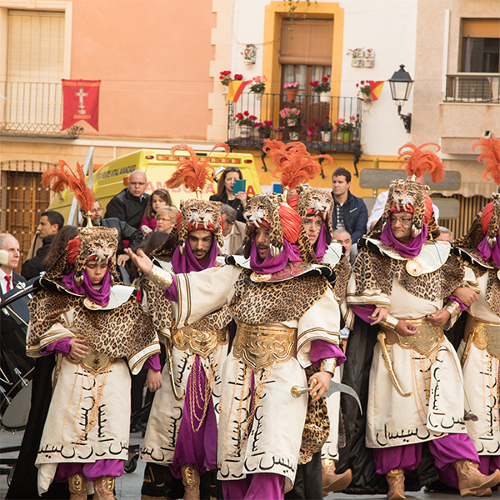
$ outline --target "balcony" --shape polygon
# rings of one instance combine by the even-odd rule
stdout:
[[[0,97],[0,136],[9,136],[38,137],[51,137],[75,139],[83,132],[83,128],[74,126],[62,132],[62,83],[22,82],[0,82],[0,93],[4,98]]]
[[[500,79],[500,74],[482,73],[462,73],[453,75],[447,75],[445,102],[462,102],[471,103],[475,102],[482,103],[500,103],[499,83]]]
[[[256,122],[263,122],[269,120],[273,122],[273,130],[270,135],[271,139],[280,140],[285,143],[293,141],[290,136],[291,132],[299,133],[299,140],[305,143],[307,148],[324,153],[338,152],[345,153],[353,153],[358,158],[361,153],[361,101],[356,98],[329,97],[327,102],[320,102],[319,96],[297,95],[294,101],[287,101],[286,96],[281,94],[263,94],[261,100],[256,93],[243,93],[236,104],[228,101],[228,126],[227,143],[232,147],[240,147],[262,149],[264,137],[254,128],[249,135],[237,123],[236,114],[248,111],[249,115],[257,116]],[[320,131],[315,125],[319,121],[322,125],[327,122],[334,124],[340,117],[347,122],[353,117],[354,129],[351,134],[342,134],[336,131],[331,133],[330,137],[323,141]],[[281,118],[279,111],[285,108],[296,108],[300,113],[296,125],[290,127],[289,120]],[[317,135],[308,136],[307,133],[311,126]]]

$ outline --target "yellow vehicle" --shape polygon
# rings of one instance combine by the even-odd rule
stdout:
[[[145,191],[150,194],[157,189],[166,189],[166,182],[170,177],[180,159],[190,156],[186,150],[177,150],[173,156],[169,150],[157,150],[143,149],[113,160],[105,164],[93,173],[93,183],[92,187],[95,195],[99,200],[104,209],[111,199],[127,187],[130,173],[136,170],[145,172],[148,182]],[[209,152],[203,151],[195,151],[201,162],[208,157],[208,163],[217,171],[230,167],[237,167],[242,173],[243,177],[246,181],[246,192],[250,197],[261,193],[261,186],[252,154],[230,153],[226,156],[225,151],[214,151],[209,157]],[[67,223],[73,198],[72,192],[68,189],[60,195],[56,195],[50,205],[49,210],[56,210],[64,216]],[[183,187],[169,190],[174,204],[179,208],[181,200],[186,200],[195,196]],[[202,194],[203,199],[207,199],[216,192],[217,186],[209,183]]]

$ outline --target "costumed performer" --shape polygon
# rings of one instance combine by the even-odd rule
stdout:
[[[136,264],[152,281],[178,295],[175,310],[177,324],[181,326],[192,323],[227,304],[229,312],[238,325],[235,340],[223,368],[221,407],[217,450],[218,476],[223,482],[224,499],[260,499],[264,498],[283,499],[285,492],[291,489],[295,477],[307,409],[307,397],[294,398],[290,392],[293,385],[303,386],[308,382],[304,369],[314,363],[321,370],[309,379],[314,403],[326,393],[337,359],[343,361],[344,355],[338,346],[340,312],[324,274],[331,274],[330,268],[303,263],[295,246],[300,232],[300,216],[276,195],[257,195],[248,202],[245,216],[247,223],[244,245],[246,259],[250,258],[248,267],[229,265],[196,273],[173,275],[160,269],[144,256],[128,252]]]
[[[159,498],[177,498],[182,495],[185,500],[200,499],[200,478],[207,471],[216,472],[217,423],[221,390],[221,379],[219,371],[227,355],[228,329],[224,326],[232,320],[228,312],[216,313],[188,327],[178,327],[172,314],[171,290],[165,292],[145,277],[142,282],[149,310],[159,328],[159,332],[167,351],[167,361],[162,372],[163,386],[155,396],[140,457],[147,462],[142,490],[142,499]],[[152,254],[156,261],[163,269],[177,273],[189,273],[215,267],[218,254],[223,245],[220,213],[221,203],[196,198],[182,202],[176,225],[166,242]],[[174,189],[181,185],[200,196],[207,182],[212,180],[213,168],[208,162],[210,155],[200,164],[194,150],[187,146],[182,146],[191,156],[180,161],[174,174],[167,182],[167,188]],[[184,493],[173,477],[183,480]],[[172,157],[181,146],[174,146],[171,151]],[[217,318],[222,318],[221,328],[217,328]],[[210,485],[210,473],[205,476]]]
[[[494,192],[492,199],[476,217],[467,235],[455,241],[454,245],[467,266],[473,270],[480,290],[479,300],[469,307],[464,337],[458,352],[462,365],[466,396],[472,412],[477,416],[478,421],[466,421],[467,431],[475,446],[480,458],[479,471],[485,475],[500,468],[500,420],[499,416],[500,396],[499,390],[500,330],[500,194]],[[500,185],[500,140],[496,138],[483,138],[472,147],[482,147],[482,153],[477,160],[487,165],[482,175],[487,180],[490,173],[496,185]]]
[[[463,383],[460,364],[455,351],[442,331],[453,324],[464,305],[455,298],[463,283],[474,283],[474,275],[452,254],[449,242],[433,241],[440,232],[433,217],[431,200],[426,194],[427,187],[413,180],[429,170],[434,184],[442,179],[444,166],[434,152],[409,144],[400,148],[399,153],[411,180],[392,181],[383,217],[362,243],[349,284],[347,300],[357,315],[371,325],[379,325],[378,342],[374,348],[370,373],[367,409],[366,446],[372,448],[377,474],[386,476],[389,500],[405,498],[405,473],[418,467],[422,457],[422,443],[427,443],[443,480],[450,476],[457,478],[461,495],[480,495],[500,478],[500,470],[488,477],[477,470],[479,460],[475,447],[466,432]]]
[[[41,439],[37,458],[39,495],[46,492],[52,481],[69,481],[71,500],[85,500],[92,491],[96,499],[113,499],[114,480],[123,474],[124,464],[128,457],[130,406],[130,369],[133,374],[138,373],[148,358],[159,352],[152,321],[142,310],[136,301],[133,288],[121,285],[116,269],[117,230],[92,226],[89,220],[88,227],[78,229],[78,237],[68,242],[67,249],[40,281],[43,287],[29,304],[30,316],[27,343],[27,356],[37,357],[57,354],[58,359],[54,375],[53,393]],[[95,198],[86,186],[82,169],[78,166],[78,178],[68,169],[51,169],[44,174],[44,182],[55,180],[52,189],[59,193],[68,184],[89,216]],[[153,391],[161,382],[161,377],[148,370],[148,386]]]

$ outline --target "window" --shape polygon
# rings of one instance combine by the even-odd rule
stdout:
[[[498,73],[500,70],[499,62],[500,46],[500,19],[463,19],[462,69],[461,72],[488,73]]]
[[[7,76],[4,91],[6,96],[3,129],[10,132],[25,133],[33,132],[40,133],[59,132],[62,119],[62,100],[61,79],[64,75],[65,25],[65,14],[61,12],[31,11],[8,10]]]
[[[447,100],[471,102],[500,102],[499,92],[500,54],[500,19],[483,19],[462,19],[462,40],[460,68],[461,73],[447,76]]]

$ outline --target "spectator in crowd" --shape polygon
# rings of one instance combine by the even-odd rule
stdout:
[[[47,254],[43,262],[43,263],[47,270],[61,257],[64,252],[69,241],[70,240],[77,237],[78,233],[77,227],[70,225],[66,225],[60,229],[54,238]]]
[[[451,243],[453,240],[453,234],[448,228],[441,226],[439,226],[440,231],[440,235],[436,238],[436,240],[443,241],[447,241]]]
[[[157,222],[156,219],[157,212],[161,207],[172,206],[173,204],[170,194],[167,189],[159,189],[154,191],[149,199],[141,224],[141,231],[145,235],[156,229]]]
[[[93,226],[100,226],[108,228],[115,228],[118,232],[118,246],[116,254],[116,261],[122,279],[125,284],[129,285],[131,282],[129,275],[130,269],[125,267],[129,259],[128,255],[124,253],[125,246],[123,240],[128,240],[130,248],[135,249],[141,244],[143,237],[142,232],[125,222],[113,217],[112,218],[102,217],[103,210],[100,202],[96,200],[93,206],[91,219]],[[87,226],[86,215],[82,209],[81,213],[83,218],[82,226]]]
[[[140,229],[141,224],[150,196],[145,191],[147,183],[147,178],[145,173],[139,170],[130,173],[128,187],[111,199],[107,206],[107,208],[104,219],[116,218],[128,224],[136,229]]]
[[[59,230],[64,226],[64,217],[57,211],[50,210],[48,211],[42,212],[37,230],[42,240],[42,245],[37,251],[34,257],[25,261],[21,270],[21,275],[28,280],[38,276],[41,272],[45,271],[49,268],[44,264],[44,260],[48,254],[51,244]]]
[[[375,225],[382,215],[384,210],[385,205],[387,201],[388,195],[388,191],[382,191],[377,197],[375,203],[373,207],[366,225],[367,230],[371,231]],[[434,212],[436,223],[438,223],[439,215],[439,211],[438,207],[434,204],[432,204]],[[416,179],[420,183],[424,184],[425,180],[423,176]]]
[[[353,195],[349,190],[351,183],[351,174],[347,169],[340,167],[335,170],[332,176],[332,193],[334,201],[334,207],[332,217],[333,229],[345,229],[351,236],[352,243],[355,244],[364,233],[368,215],[366,205],[362,199]]]
[[[156,223],[157,223],[155,231],[162,232],[169,234],[171,231],[177,220],[178,211],[176,207],[170,206],[166,206],[158,209],[156,216]]]
[[[245,229],[246,225],[236,219],[237,215],[237,211],[228,205],[222,205],[221,210],[221,217],[223,225],[222,231],[224,244],[223,253],[229,255],[242,255],[243,253],[242,245],[245,234]]]
[[[8,256],[4,255],[5,258],[0,261],[0,299],[5,294],[16,286],[18,282],[22,282],[26,279],[13,270],[18,267],[20,256],[20,246],[18,240],[13,236],[7,233],[0,234],[0,250],[7,252]]]
[[[350,234],[344,229],[344,230],[340,229],[336,229],[333,233],[333,239],[335,240],[342,245],[345,249],[347,255],[350,256],[351,254],[352,246],[352,242]]]
[[[222,173],[217,184],[217,193],[210,197],[210,201],[218,201],[231,207],[237,211],[237,220],[244,223],[246,222],[243,216],[243,214],[247,201],[247,195],[243,192],[239,192],[233,195],[233,185],[235,180],[242,180],[243,178],[242,174],[239,168],[235,167],[227,167]]]

